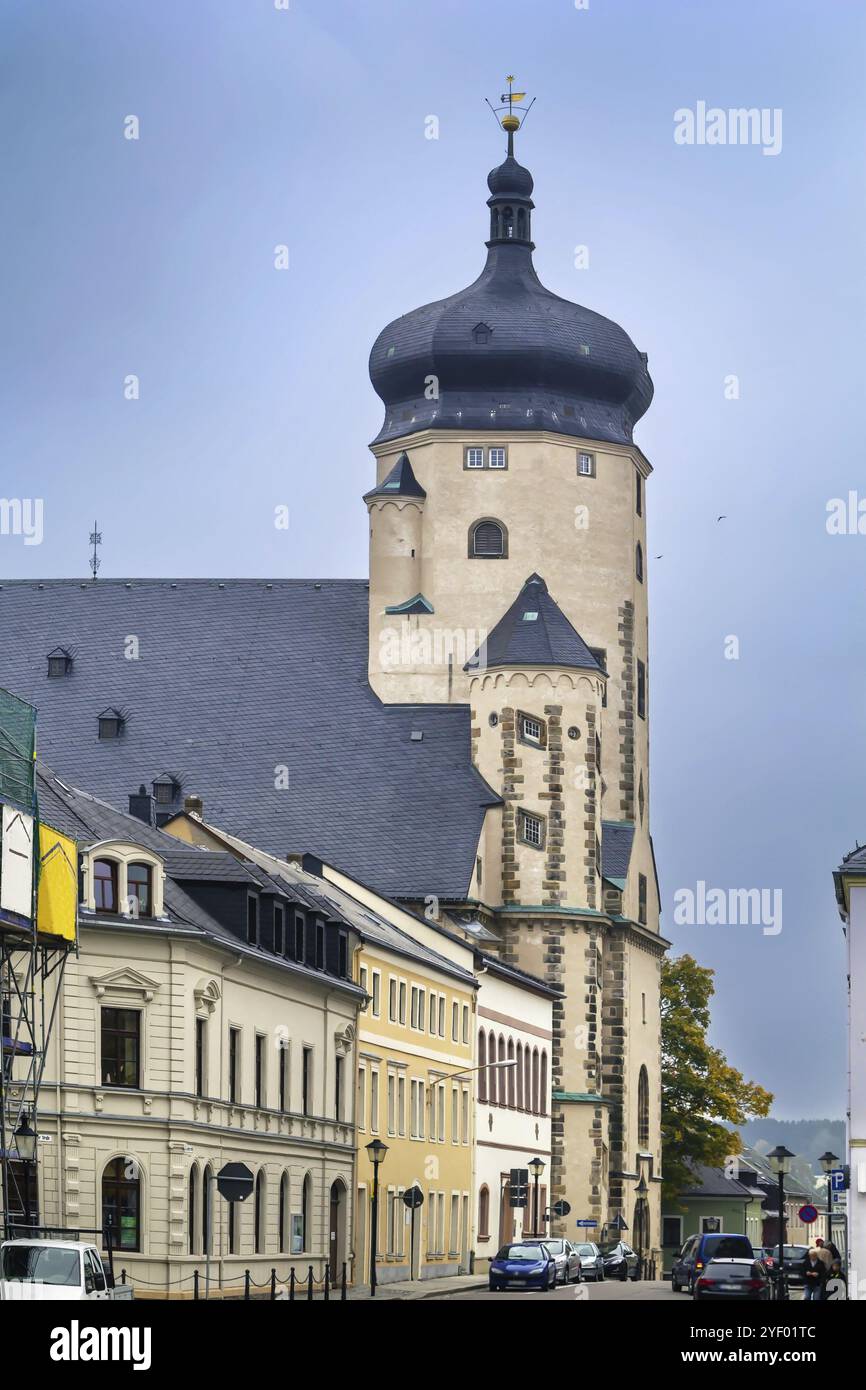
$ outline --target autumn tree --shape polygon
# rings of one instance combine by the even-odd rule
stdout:
[[[663,962],[661,985],[662,1114],[664,1197],[673,1200],[692,1180],[690,1166],[697,1163],[720,1167],[740,1146],[739,1136],[728,1127],[767,1115],[774,1096],[730,1066],[722,1053],[707,1042],[710,1019],[710,1000],[714,993],[714,970],[699,966],[692,956],[686,954]]]

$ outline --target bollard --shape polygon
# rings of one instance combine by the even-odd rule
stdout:
[[[295,1301],[295,1271],[293,1265],[290,1270],[289,1293],[289,1301]]]
[[[249,1269],[245,1269],[245,1285],[244,1300],[250,1300],[250,1273]]]
[[[308,1281],[307,1300],[312,1302],[313,1296],[313,1284],[314,1280],[313,1271],[313,1267],[311,1264],[308,1268]]]
[[[324,1288],[323,1295],[324,1301],[329,1301],[330,1287],[330,1265],[326,1265],[324,1277]]]
[[[270,1281],[270,1298],[272,1302],[276,1299],[276,1271],[274,1267],[272,1267]]]
[[[342,1262],[341,1281],[341,1301],[345,1301],[347,1296],[347,1267],[346,1262]]]
[[[199,1272],[196,1268],[194,1272],[194,1300],[199,1301]]]

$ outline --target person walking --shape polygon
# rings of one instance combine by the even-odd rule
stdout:
[[[829,1265],[822,1259],[820,1249],[816,1246],[812,1246],[808,1251],[803,1261],[802,1270],[804,1281],[804,1301],[820,1301],[823,1296],[823,1291],[829,1271]]]
[[[841,1255],[838,1249],[832,1241],[826,1241],[820,1237],[816,1240],[815,1244],[829,1268],[833,1261],[837,1260],[841,1262]]]

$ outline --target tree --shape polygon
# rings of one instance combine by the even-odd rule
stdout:
[[[740,1149],[739,1135],[726,1126],[767,1115],[774,1096],[730,1066],[722,1053],[706,1041],[710,1020],[709,1002],[714,992],[714,970],[702,967],[688,954],[663,961],[661,984],[662,1111],[664,1199],[673,1200],[692,1180],[691,1165],[700,1163],[723,1168],[726,1158]]]

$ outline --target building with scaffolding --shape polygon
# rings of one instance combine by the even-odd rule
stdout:
[[[3,1051],[0,1072],[0,1199],[5,1233],[38,1223],[38,1121],[40,1092],[64,969],[77,940],[77,871],[75,842],[40,816],[35,775],[35,709],[5,690],[0,690],[0,1047]]]

